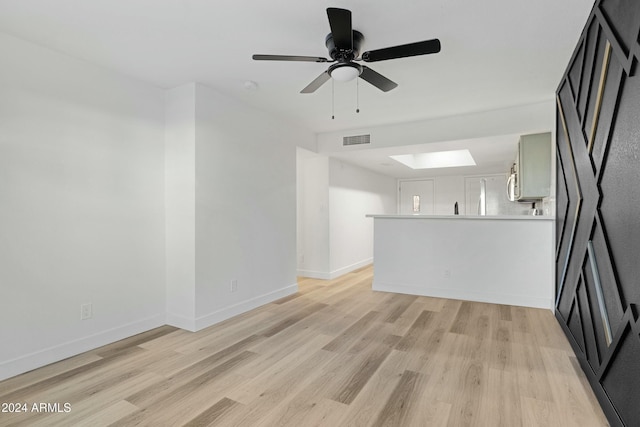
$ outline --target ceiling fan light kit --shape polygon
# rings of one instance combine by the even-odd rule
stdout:
[[[362,72],[362,68],[359,64],[351,63],[339,63],[331,66],[328,70],[329,75],[336,81],[345,82],[350,81],[354,79],[359,76]]]
[[[440,41],[435,39],[384,48],[365,52],[359,57],[360,47],[364,39],[363,33],[352,29],[351,11],[337,8],[327,8],[327,14],[331,30],[325,39],[325,45],[328,49],[331,60],[321,57],[282,55],[267,55],[259,54],[253,55],[253,60],[298,61],[307,62],[334,63],[301,91],[301,93],[313,93],[326,82],[331,79],[339,81],[349,81],[359,77],[381,90],[386,92],[398,87],[396,83],[364,65],[358,64],[354,61],[374,62],[428,54],[439,52],[441,48]]]

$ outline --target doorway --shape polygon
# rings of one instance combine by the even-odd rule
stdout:
[[[420,180],[400,181],[398,198],[399,204],[399,215],[432,215],[434,212],[434,179]]]

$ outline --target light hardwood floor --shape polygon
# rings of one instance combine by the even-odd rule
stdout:
[[[371,291],[372,266],[331,281],[300,279],[300,292],[196,333],[162,327],[10,379],[0,383],[0,402],[70,403],[70,413],[0,413],[0,425],[39,426],[127,426],[132,425],[245,426],[576,426],[583,427],[608,425],[568,343],[551,312],[544,310],[377,292]]]

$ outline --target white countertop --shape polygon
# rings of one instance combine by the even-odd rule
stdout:
[[[551,221],[555,220],[555,216],[547,216],[541,215],[537,216],[531,215],[488,215],[484,216],[476,215],[385,215],[369,214],[365,217],[375,218],[398,219],[444,219],[467,220],[536,220]]]

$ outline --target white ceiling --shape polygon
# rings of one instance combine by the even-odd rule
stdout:
[[[321,1],[275,0],[269,1],[221,0],[0,0],[0,31],[7,33],[166,88],[196,81],[238,98],[255,107],[288,117],[319,133],[338,130],[448,116],[539,102],[552,98],[592,7],[594,0],[406,0],[395,2],[384,0]],[[300,90],[326,69],[326,64],[260,61],[250,59],[253,53],[328,56],[324,43],[329,27],[325,11],[326,7],[340,7],[352,10],[354,28],[365,35],[362,51],[436,38],[442,42],[442,51],[438,54],[373,63],[368,66],[398,83],[399,87],[385,94],[362,80],[359,86],[360,113],[356,114],[356,82],[335,83],[335,120],[331,120],[332,106],[331,81],[312,94],[299,94]],[[260,88],[254,91],[246,90],[243,83],[254,80]]]
[[[491,137],[418,144],[408,146],[367,149],[355,151],[331,152],[330,156],[351,164],[363,167],[382,174],[402,179],[411,179],[438,176],[465,175],[476,175],[502,173],[507,173],[515,157],[519,135],[513,134]],[[476,162],[476,166],[448,167],[450,168],[414,170],[388,157],[394,155],[457,150],[468,149]]]

